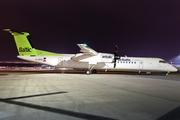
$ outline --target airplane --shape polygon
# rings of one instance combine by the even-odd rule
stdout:
[[[0,66],[0,69],[6,69],[8,68],[4,66]]]
[[[73,54],[60,54],[41,50],[37,49],[34,48],[31,43],[28,39],[29,37],[29,33],[25,32],[19,32],[12,30],[8,29],[4,29],[4,31],[8,31],[9,32],[13,35],[18,51],[19,55],[17,57],[21,59],[29,61],[47,65],[51,66],[56,67],[64,68],[87,69],[86,74],[89,75],[92,73],[97,73],[97,69],[102,69],[106,71],[109,70],[114,70],[133,71],[137,71],[142,72],[140,71],[151,72],[175,72],[178,70],[177,69],[162,59],[160,58],[155,58],[135,57],[126,57],[128,56],[122,57],[118,56],[118,51],[117,53],[118,48],[119,47],[115,46],[115,52],[114,54],[97,52],[85,44],[76,44],[79,46],[80,50],[81,53]]]
[[[174,64],[170,59],[170,64],[176,68],[180,68],[180,64]]]

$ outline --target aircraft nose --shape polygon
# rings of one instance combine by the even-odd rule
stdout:
[[[171,71],[173,72],[177,72],[178,71],[177,68],[176,68],[172,66]]]

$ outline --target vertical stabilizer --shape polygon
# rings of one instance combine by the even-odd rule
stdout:
[[[173,65],[173,63],[170,59],[170,64]]]
[[[36,55],[36,51],[35,48],[33,48],[28,39],[29,33],[25,32],[19,32],[8,29],[4,29],[4,31],[9,31],[13,36],[15,40],[16,45],[18,50],[19,55]]]
[[[4,29],[4,31],[6,31],[10,32],[13,36],[15,40],[16,45],[19,53],[19,55],[62,55],[60,54],[51,52],[40,50],[34,48],[28,39],[29,35],[29,33],[25,32],[19,32],[12,30],[8,29]]]

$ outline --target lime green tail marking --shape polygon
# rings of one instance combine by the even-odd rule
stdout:
[[[8,29],[4,29],[4,31],[9,31],[13,36],[15,40],[16,45],[18,50],[19,55],[62,55],[60,54],[59,54],[51,52],[40,50],[33,48],[28,39],[29,33],[25,32],[18,32]]]
[[[50,52],[41,50],[35,49],[38,56],[39,55],[61,55],[61,54]]]

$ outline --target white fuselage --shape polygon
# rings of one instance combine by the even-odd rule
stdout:
[[[73,57],[79,56],[83,53],[78,53],[80,54],[71,54],[53,55],[26,55],[16,56],[19,58],[30,61],[51,66],[65,68],[83,68],[87,69],[89,65],[89,64],[94,65],[94,68],[92,69],[105,69],[122,70],[131,71],[135,70],[136,71],[160,71],[164,72],[168,71],[175,72],[177,71],[177,69],[171,65],[165,62],[162,62],[165,60],[158,58],[152,58],[134,57],[122,57],[118,60],[116,62],[116,66],[114,69],[114,64],[113,62],[114,56],[113,54],[103,53],[99,53],[98,55],[82,59],[78,61],[74,61],[70,59]]]

